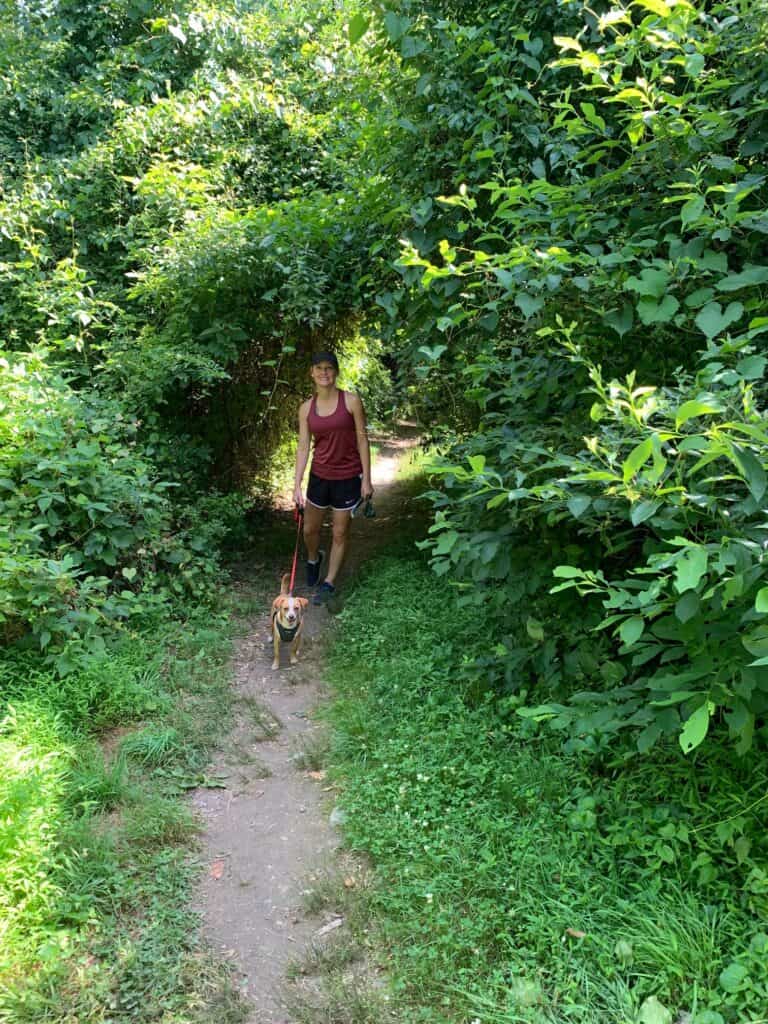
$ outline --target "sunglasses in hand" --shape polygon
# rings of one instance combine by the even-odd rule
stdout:
[[[376,514],[374,506],[371,498],[364,499],[362,496],[351,510],[351,519],[362,514],[366,518],[373,518]]]

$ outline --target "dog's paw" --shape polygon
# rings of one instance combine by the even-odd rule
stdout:
[[[277,670],[279,667],[279,662],[275,661],[273,661],[272,666],[271,665],[272,670]]]
[[[298,662],[298,656],[294,656],[296,655],[290,657],[290,664],[295,666]]]

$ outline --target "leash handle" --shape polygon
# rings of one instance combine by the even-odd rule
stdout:
[[[299,546],[301,534],[302,524],[304,513],[303,507],[296,505],[294,509],[294,518],[297,523],[297,533],[292,565],[289,589],[289,595],[293,597],[293,591],[295,579]]]

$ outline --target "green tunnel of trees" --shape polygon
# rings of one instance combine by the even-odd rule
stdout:
[[[768,12],[764,3],[642,0],[626,4],[315,0],[287,4],[62,0],[0,7],[0,246],[2,346],[0,372],[0,659],[64,679],[163,606],[206,599],[219,576],[221,548],[289,451],[310,351],[333,347],[378,423],[400,412],[417,418],[431,443],[429,554],[437,585],[456,586],[468,608],[481,605],[492,638],[488,655],[465,668],[474,690],[519,699],[519,714],[562,733],[572,752],[718,749],[729,759],[757,757],[765,750],[768,704],[768,436],[765,386],[768,277]]]

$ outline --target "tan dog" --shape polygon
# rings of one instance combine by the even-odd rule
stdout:
[[[292,665],[297,663],[300,647],[303,622],[303,612],[309,601],[305,598],[294,597],[289,595],[289,576],[286,572],[282,577],[281,592],[279,596],[274,599],[272,606],[272,633],[274,648],[274,659],[272,665],[273,670],[278,669],[280,661],[280,642],[291,643],[290,661]]]

